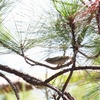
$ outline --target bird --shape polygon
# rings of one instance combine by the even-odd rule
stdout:
[[[51,64],[57,64],[58,66],[62,65],[67,61],[65,60],[69,60],[71,58],[68,56],[58,56],[51,58],[47,58],[45,61]]]

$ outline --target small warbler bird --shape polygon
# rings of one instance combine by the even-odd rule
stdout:
[[[49,58],[48,57],[45,61],[52,64],[57,64],[58,66],[62,65],[67,61],[65,60],[69,60],[71,58],[68,56],[56,56],[58,57]]]

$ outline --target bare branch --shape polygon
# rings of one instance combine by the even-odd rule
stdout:
[[[6,66],[0,64],[0,70],[5,71],[12,74],[16,75],[24,79],[24,80],[32,85],[46,86],[57,92],[60,96],[65,96],[62,98],[66,98],[65,94],[53,86],[47,83],[49,82],[60,75],[62,75],[64,73],[68,72],[72,70],[72,68],[66,69],[57,73],[51,77],[44,81],[38,79],[30,76],[31,75],[25,74],[23,73],[10,68]],[[73,68],[74,71],[80,70],[84,70],[88,69],[91,70],[89,69],[94,70],[100,70],[100,66],[81,66]],[[67,100],[69,99],[64,99]]]
[[[17,100],[20,100],[20,98],[18,94],[18,90],[17,89],[14,85],[6,76],[1,73],[0,72],[0,76],[7,80],[7,81],[10,85],[14,91],[16,96]]]
[[[44,81],[45,83],[49,83],[51,81],[55,78],[67,72],[69,72],[73,69],[71,68],[67,69],[64,69],[64,70],[57,73],[53,75]],[[100,66],[79,66],[77,68],[76,66],[73,70],[75,71],[82,70],[100,70]]]
[[[36,78],[24,73],[18,71],[14,69],[10,68],[7,66],[1,65],[0,63],[0,70],[13,74],[20,77],[28,83],[32,85],[46,86],[57,92],[59,95],[63,96],[64,100],[68,100],[68,96],[67,98],[65,94],[64,94],[58,89],[48,83],[45,83],[45,82],[41,80]]]

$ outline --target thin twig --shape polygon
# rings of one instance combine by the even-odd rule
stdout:
[[[20,99],[17,88],[16,89],[16,85],[15,87],[14,85],[4,74],[0,73],[0,76],[7,80],[7,81],[10,85],[14,91],[16,96],[17,100],[21,100]]]

